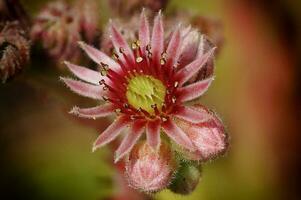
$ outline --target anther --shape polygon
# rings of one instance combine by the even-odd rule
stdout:
[[[115,113],[117,114],[121,113],[121,109],[120,108],[116,108],[118,109],[115,109]]]
[[[124,52],[124,48],[120,47],[119,50],[119,52],[123,54]]]
[[[154,109],[158,106],[155,104],[151,105],[152,108]]]
[[[177,88],[179,84],[179,82],[177,81],[174,83],[174,87]]]
[[[139,40],[138,41],[137,39],[136,44],[138,47],[141,45],[141,41]]]
[[[164,116],[161,116],[161,118],[162,122],[166,122],[167,120],[168,119]]]
[[[161,65],[165,65],[166,61],[166,59],[165,58],[161,58],[160,61],[160,62]]]
[[[119,57],[116,52],[113,52],[112,54],[112,58],[117,61],[119,58]]]
[[[131,120],[135,120],[137,118],[133,115],[131,115],[130,118]]]
[[[143,58],[139,56],[139,57],[136,58],[136,62],[139,63],[143,61]]]
[[[176,97],[174,95],[171,100],[172,100],[172,103],[175,103],[176,101]]]
[[[102,76],[106,76],[108,73],[108,71],[103,68],[102,69],[101,67],[100,72]]]
[[[104,91],[108,90],[108,88],[109,87],[105,86],[103,88]]]
[[[125,103],[123,105],[124,108],[129,108],[129,104]]]
[[[146,46],[146,49],[149,53],[151,50],[151,45],[149,44]]]
[[[165,52],[164,51],[161,55],[161,57],[166,59],[167,57],[167,53]]]
[[[105,80],[103,79],[99,81],[99,85],[101,85],[105,84]]]
[[[131,45],[131,48],[134,50],[136,50],[138,47],[136,43],[134,41]]]

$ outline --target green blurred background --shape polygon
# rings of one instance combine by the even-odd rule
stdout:
[[[301,6],[298,1],[240,0],[171,0],[167,10],[175,8],[187,10],[195,14],[210,16],[221,20],[224,28],[225,42],[216,63],[216,79],[201,101],[205,105],[215,110],[222,118],[231,137],[230,148],[225,156],[203,166],[203,174],[202,179],[196,190],[190,196],[181,196],[165,191],[150,197],[124,191],[118,170],[112,166],[112,154],[109,148],[103,148],[95,153],[91,153],[91,144],[97,136],[108,124],[110,120],[77,120],[67,113],[73,105],[92,106],[96,103],[77,96],[64,87],[58,77],[63,73],[52,69],[52,64],[38,58],[37,54],[26,71],[14,80],[0,86],[0,136],[1,182],[1,199],[78,200],[111,199],[135,199],[152,198],[160,200],[180,199],[203,200],[239,199],[243,200],[266,199],[298,199],[297,184],[299,171],[297,142],[299,138],[300,102],[300,43]],[[34,14],[46,1],[31,1],[23,0],[24,7]],[[106,8],[100,11],[102,21],[108,19],[109,14]]]

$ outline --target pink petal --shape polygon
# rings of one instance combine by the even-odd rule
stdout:
[[[139,121],[134,122],[131,128],[126,136],[122,141],[122,142],[118,148],[115,153],[115,158],[114,162],[116,163],[117,162],[124,156],[129,152],[130,152],[133,147],[136,143],[144,131],[145,123],[145,122],[141,120]]]
[[[83,42],[78,42],[78,43],[80,46],[87,54],[95,63],[100,64],[101,62],[108,65],[110,69],[114,70],[115,71],[119,71],[121,68],[119,64],[117,63],[111,58],[102,52],[91,46],[86,44]]]
[[[200,40],[200,35],[198,31],[193,29],[194,30],[189,30],[189,32],[187,32],[185,36],[183,36],[183,41],[181,45],[181,52],[179,62],[179,66],[178,64],[179,69],[181,69],[196,59],[198,57],[196,57],[198,52]],[[183,31],[182,30],[182,35],[183,35]]]
[[[115,120],[101,135],[97,138],[93,145],[93,149],[92,150],[93,152],[98,148],[110,142],[116,138],[120,133],[130,122],[130,120],[125,116],[121,116]]]
[[[143,9],[143,10],[140,17],[140,22],[139,35],[139,39],[141,43],[141,48],[143,51],[148,44],[149,44],[150,40],[150,36],[149,23],[145,14],[145,9]]]
[[[90,108],[82,108],[74,107],[69,113],[76,115],[83,118],[91,118],[96,119],[94,118],[104,117],[113,114],[114,112],[115,107],[111,104],[104,104],[106,105],[101,105],[96,107]]]
[[[146,130],[147,141],[150,146],[155,149],[158,149],[160,145],[160,120],[153,120],[155,121],[150,121],[147,123]]]
[[[214,78],[212,77],[209,78],[195,83],[194,83],[184,87],[178,89],[179,98],[178,99],[179,101],[184,102],[192,100],[200,96],[206,92]]]
[[[161,12],[160,11],[156,17],[155,17],[153,30],[152,33],[151,46],[153,57],[154,60],[159,62],[160,57],[162,52],[163,52],[164,48],[164,32],[162,18]]]
[[[100,80],[104,79],[108,79],[100,74],[100,73],[93,70],[88,69],[88,68],[76,65],[66,61],[64,62],[70,71],[79,78],[90,83],[98,85]]]
[[[206,121],[211,117],[207,112],[206,110],[197,110],[190,108],[186,106],[178,106],[173,114],[173,116],[177,117],[181,119],[183,119],[192,123],[198,123]]]
[[[179,28],[176,28],[178,29],[174,32],[173,33],[166,52],[167,52],[168,58],[167,63],[169,63],[172,68],[177,61],[178,61],[180,53],[181,47],[180,49],[181,43],[181,34]]]
[[[172,121],[170,119],[161,125],[167,135],[178,144],[181,146],[182,146],[187,149],[194,151],[195,149],[195,148],[192,143],[188,136]]]
[[[120,51],[123,49],[124,53],[125,54],[127,58],[129,58],[132,63],[136,62],[135,61],[133,53],[131,49],[126,41],[122,35],[116,28],[113,23],[114,22],[110,22],[111,38],[113,44],[117,54],[118,54],[120,58],[123,62],[124,63],[126,63],[126,61],[124,57],[122,55]]]
[[[213,54],[216,48],[212,48],[210,51],[205,54],[206,55],[201,56],[191,63],[189,64],[185,67],[178,71],[175,76],[176,76],[177,79],[179,79],[179,84],[180,86],[184,84],[186,82],[201,69]]]
[[[104,96],[105,92],[102,88],[101,86],[97,86],[86,83],[79,81],[74,80],[69,78],[65,78],[61,77],[61,80],[64,81],[67,86],[74,92],[78,94],[83,96],[88,97],[95,99],[102,99],[102,96]]]

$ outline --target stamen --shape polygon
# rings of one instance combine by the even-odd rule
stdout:
[[[160,61],[160,62],[161,65],[165,65],[166,63],[166,59],[165,58],[161,58]]]
[[[119,57],[117,53],[116,54],[115,50],[113,50],[112,57],[115,61],[118,61]]]
[[[106,96],[102,96],[103,100],[107,102],[109,101],[109,98]]]
[[[174,87],[177,88],[179,84],[179,82],[177,81],[174,83]]]
[[[152,53],[150,52],[149,51],[147,55],[150,60],[152,57]]]
[[[141,42],[142,41],[138,40],[137,39],[136,44],[139,48],[141,44]]]
[[[139,56],[139,57],[136,58],[136,62],[139,63],[143,61],[143,58]]]
[[[134,41],[131,45],[132,50],[136,50],[138,47],[136,43]]]
[[[105,80],[103,79],[99,81],[99,85],[101,85],[105,84]]]
[[[161,118],[162,122],[166,122],[168,120],[167,117],[163,116],[159,117]]]
[[[146,47],[146,51],[150,52],[151,50],[151,45],[149,43]]]
[[[120,47],[119,50],[120,53],[123,54],[125,50],[123,49],[125,48]]]
[[[172,103],[175,103],[176,101],[176,97],[174,95],[171,100],[172,100]]]
[[[122,109],[119,108],[115,109],[115,113],[118,114],[122,113],[121,112],[121,110]]]

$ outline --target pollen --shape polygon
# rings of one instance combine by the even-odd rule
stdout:
[[[130,79],[127,87],[126,96],[129,104],[135,108],[138,109],[142,109],[146,111],[150,114],[154,114],[155,113],[154,108],[153,108],[155,104],[159,111],[160,111],[164,102],[166,93],[166,88],[163,83],[159,80],[151,76],[147,75],[138,75],[140,76],[135,76]]]

